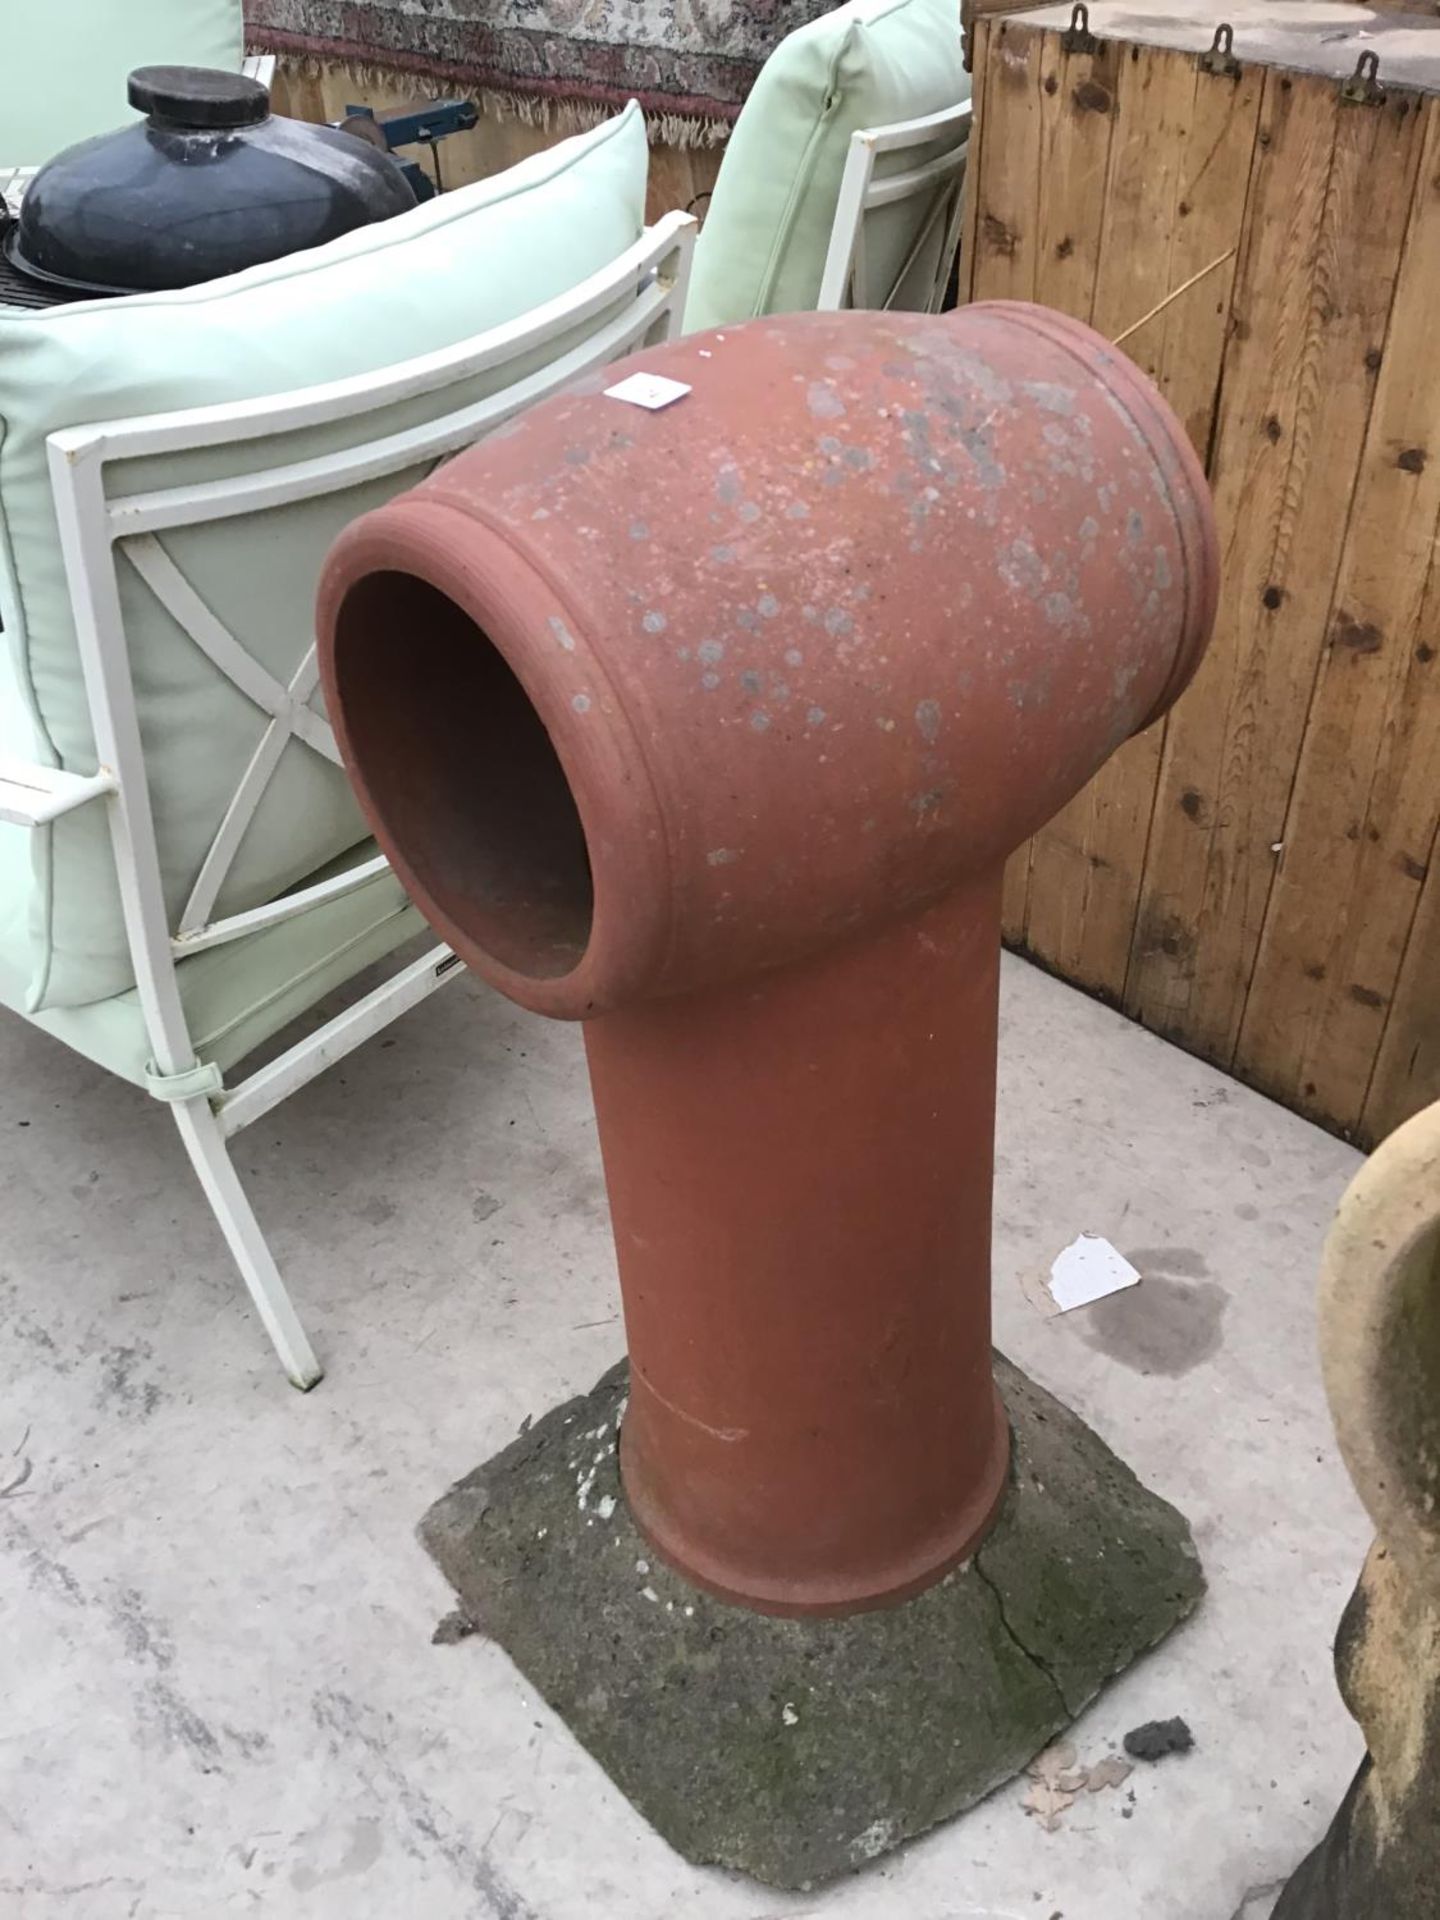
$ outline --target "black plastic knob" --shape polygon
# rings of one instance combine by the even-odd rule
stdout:
[[[131,72],[128,82],[129,104],[146,114],[153,124],[171,129],[219,130],[253,126],[267,119],[270,111],[269,90],[261,83],[243,74],[188,66],[147,66]]]

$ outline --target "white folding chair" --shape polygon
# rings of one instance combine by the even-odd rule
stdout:
[[[970,101],[921,118],[855,133],[846,159],[817,305],[821,311],[851,307],[935,312],[940,310],[959,241],[964,177],[972,115]]]
[[[332,731],[314,702],[318,672],[308,604],[297,609],[292,661],[281,675],[257,661],[170,557],[161,535],[267,513],[257,566],[286,538],[284,513],[300,516],[291,538],[306,537],[305,505],[360,491],[356,506],[373,504],[580,374],[677,331],[684,304],[695,222],[674,212],[613,263],[549,304],[460,344],[374,373],[269,398],[63,430],[48,437],[49,466],[98,766],[91,772],[64,771],[11,758],[0,761],[0,821],[34,829],[84,806],[104,806],[136,988],[114,1001],[30,1016],[45,1030],[143,1084],[172,1105],[182,1138],[259,1314],[293,1383],[305,1390],[322,1374],[230,1158],[229,1138],[437,988],[461,963],[438,945],[247,1077],[229,1083],[227,1070],[337,985],[424,930],[372,840],[322,874],[246,911],[217,916],[213,910],[251,819],[292,740],[328,761],[339,762]],[[179,914],[167,905],[147,763],[131,669],[121,572],[132,611],[140,590],[268,720]],[[188,968],[250,970],[241,999],[246,1008],[265,1004],[267,964],[280,929],[291,929],[287,984],[305,922],[316,935],[312,993],[302,1006],[289,986],[258,1019],[249,1014],[209,1045],[195,1034],[186,1001]],[[382,890],[367,939],[339,940],[333,917],[366,888]],[[140,1071],[115,1066],[117,1021],[134,1023],[126,1058],[148,1062]],[[316,455],[314,433],[323,428],[329,450]]]

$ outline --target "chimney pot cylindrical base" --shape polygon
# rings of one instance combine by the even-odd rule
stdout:
[[[996,1512],[1006,1481],[1009,1430],[991,1378],[989,1274],[1000,876],[988,875],[915,917],[801,965],[695,996],[651,1003],[587,1023],[587,1046],[622,1282],[632,1381],[620,1456],[626,1494],[635,1520],[668,1561],[705,1588],[768,1613],[850,1612],[895,1601],[929,1584],[969,1554]]]

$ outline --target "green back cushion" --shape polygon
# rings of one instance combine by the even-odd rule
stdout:
[[[0,309],[0,614],[8,656],[0,681],[0,746],[82,771],[96,764],[48,473],[45,437],[59,428],[276,394],[371,371],[448,346],[521,314],[575,286],[634,244],[642,230],[648,158],[643,118],[634,104],[617,118],[497,176],[330,245],[193,290],[30,312]],[[163,607],[122,548],[116,564],[167,901],[173,927],[242,775],[264,736],[269,717],[218,671]],[[315,585],[326,550],[344,523],[421,476],[415,468],[326,496],[159,535],[165,555],[209,609],[275,677],[286,683],[310,643]],[[103,807],[89,807],[29,836],[28,1010],[87,1004],[133,984]],[[341,769],[292,739],[215,909],[241,912],[291,886],[360,840],[365,831]],[[272,440],[129,463],[121,484],[134,491],[307,458],[433,417],[516,378],[514,369],[364,416]]]
[[[3,9],[3,55],[0,59],[0,167],[38,165],[68,145],[114,128],[134,116],[126,98],[126,78],[135,67],[152,64],[182,64],[238,71],[243,61],[243,0],[8,0]]]
[[[958,0],[853,0],[787,36],[768,59],[734,127],[697,248],[684,326],[688,332],[770,313],[807,310],[815,306],[851,135],[861,130],[913,119],[961,103],[969,97],[970,83],[962,64]]]

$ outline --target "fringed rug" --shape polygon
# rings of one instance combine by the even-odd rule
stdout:
[[[245,0],[250,50],[414,75],[457,86],[562,132],[584,125],[636,97],[652,122],[652,138],[681,147],[713,140],[734,120],[764,59],[786,33],[829,10],[834,0]]]

